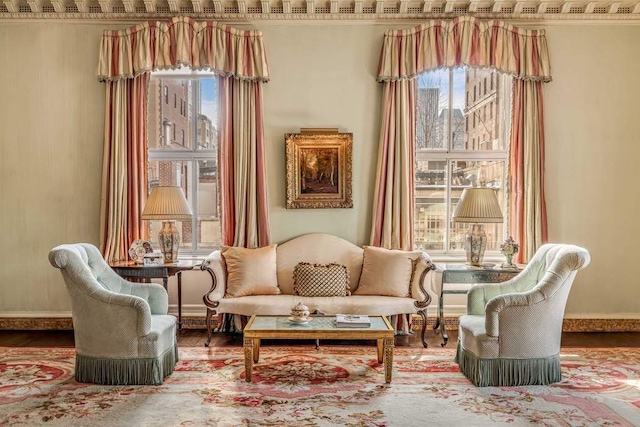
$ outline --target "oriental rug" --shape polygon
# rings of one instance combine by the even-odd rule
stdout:
[[[117,426],[423,426],[545,425],[552,426],[640,426],[640,348],[563,348],[561,353],[563,382],[548,386],[476,388],[462,375],[453,361],[455,349],[427,348],[395,348],[393,382],[385,385],[383,366],[377,363],[375,346],[322,346],[317,350],[312,346],[267,346],[262,347],[260,360],[253,368],[253,383],[245,383],[242,347],[210,348],[180,347],[180,360],[173,374],[160,386],[102,386],[75,382],[74,375],[74,348],[0,348],[0,425]]]

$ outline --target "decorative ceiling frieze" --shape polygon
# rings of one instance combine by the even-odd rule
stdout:
[[[230,21],[275,20],[312,20],[327,21],[362,20],[366,21],[393,20],[445,19],[461,15],[472,15],[487,19],[531,20],[539,21],[570,20],[584,21],[595,20],[640,21],[640,0],[624,1],[599,0],[575,1],[558,1],[546,0],[532,1],[510,0],[426,0],[422,1],[402,0],[182,0],[0,0],[0,19],[91,19],[128,20],[163,19],[178,15],[187,15],[199,19],[210,19]]]

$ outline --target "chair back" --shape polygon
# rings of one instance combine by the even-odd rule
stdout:
[[[578,270],[587,266],[590,262],[590,256],[587,250],[578,246],[565,244],[556,244],[550,243],[542,246],[538,249],[531,260],[520,274],[516,283],[518,292],[525,292],[544,285],[546,296],[556,291],[552,283],[560,284],[566,282],[570,275],[574,276],[568,281],[570,286]],[[549,277],[545,280],[545,276],[556,276],[557,281]]]

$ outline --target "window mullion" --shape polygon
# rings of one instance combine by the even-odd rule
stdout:
[[[446,254],[450,253],[450,244],[452,231],[451,228],[451,183],[453,170],[452,170],[450,154],[453,152],[454,145],[453,136],[453,102],[454,92],[453,69],[449,69],[449,88],[448,111],[448,150],[449,154],[446,166],[447,176],[445,216],[446,214],[445,223],[446,227],[445,238],[445,252]]]

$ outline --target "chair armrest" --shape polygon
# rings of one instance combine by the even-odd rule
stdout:
[[[416,300],[415,304],[418,309],[426,308],[430,303],[432,299],[429,289],[433,289],[433,283],[436,279],[435,271],[436,267],[431,261],[430,257],[425,254],[424,256],[418,259],[411,286],[411,297]]]
[[[137,337],[148,335],[151,329],[151,311],[149,303],[143,298],[133,295],[122,294],[103,289],[99,289],[88,296],[98,303],[108,305],[108,307],[103,307],[102,313],[100,321],[106,324],[116,324],[122,321],[122,317],[133,316],[137,317],[136,327]],[[105,320],[104,315],[111,318]]]
[[[467,294],[467,314],[472,315],[484,315],[487,303],[493,298],[497,296],[509,293],[518,293],[515,282],[516,278],[510,280],[499,284],[479,284],[472,287]]]
[[[201,266],[201,270],[207,271],[210,275],[212,280],[212,286],[203,297],[203,300],[206,306],[210,308],[215,308],[219,304],[216,302],[224,297],[226,290],[226,266],[220,251],[216,250],[207,256]]]
[[[532,290],[524,293],[508,293],[496,296],[490,299],[486,306],[485,327],[487,335],[494,337],[499,337],[499,330],[500,314],[509,308],[514,307],[520,307],[520,310],[526,311],[529,307],[534,314],[534,305],[545,300],[544,294],[538,290]]]
[[[144,299],[150,305],[151,314],[168,314],[168,294],[162,285],[155,283],[134,283],[130,282],[116,274],[113,270],[110,269],[102,274],[107,275],[103,279],[107,279],[111,282],[110,287],[114,292],[125,295],[136,296]]]

